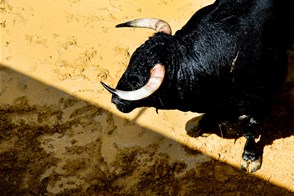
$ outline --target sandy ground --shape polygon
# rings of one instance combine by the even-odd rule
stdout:
[[[260,139],[260,145],[264,147],[263,164],[261,169],[252,175],[240,171],[239,166],[245,140],[234,131],[226,132],[223,139],[219,131],[201,136],[190,136],[186,133],[192,126],[196,126],[199,114],[187,113],[176,111],[160,111],[157,115],[154,109],[140,108],[129,114],[120,114],[110,102],[111,95],[101,87],[100,80],[114,86],[125,69],[131,53],[154,32],[144,29],[115,29],[114,25],[131,19],[145,17],[154,17],[161,18],[169,22],[174,32],[182,26],[196,10],[212,2],[203,0],[193,1],[142,0],[138,1],[96,0],[26,0],[21,3],[15,0],[0,0],[1,55],[0,82],[0,195],[229,195],[294,195],[294,75],[294,53],[289,52],[289,76],[282,94],[276,102],[273,112],[260,131],[264,135]]]

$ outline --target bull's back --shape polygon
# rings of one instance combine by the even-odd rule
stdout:
[[[214,4],[195,14],[191,19],[181,30],[176,33],[175,37],[181,40],[181,43],[186,44],[186,51],[187,55],[183,62],[183,66],[190,66],[183,69],[186,70],[198,70],[193,73],[197,75],[194,81],[188,81],[195,84],[195,99],[203,103],[203,109],[207,106],[214,106],[232,104],[239,108],[241,101],[244,108],[250,110],[255,108],[263,103],[266,105],[281,87],[286,74],[286,51],[283,45],[284,39],[279,28],[280,23],[278,14],[274,8],[271,0],[266,1],[242,1],[247,3],[245,5],[240,4],[241,1],[231,1],[235,6],[225,3],[229,1],[221,1]]]

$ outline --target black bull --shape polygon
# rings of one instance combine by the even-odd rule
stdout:
[[[129,112],[138,107],[154,107],[158,109],[177,109],[183,111],[188,111],[205,113],[206,119],[213,119],[214,123],[231,122],[237,119],[242,122],[242,131],[247,139],[242,156],[243,160],[241,165],[243,170],[256,171],[261,167],[261,155],[257,150],[254,138],[256,129],[259,124],[270,112],[273,99],[282,86],[287,72],[287,50],[293,40],[293,15],[294,9],[292,0],[217,0],[216,2],[197,11],[182,29],[172,35],[170,26],[164,21],[157,19],[139,19],[118,25],[116,27],[144,27],[154,29],[158,32],[149,39],[135,51],[125,72],[114,89],[102,83],[105,88],[113,94],[112,101],[121,112]]]

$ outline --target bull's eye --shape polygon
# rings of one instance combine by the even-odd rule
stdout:
[[[129,86],[131,89],[129,90],[136,90],[142,87],[146,82],[145,80],[147,79],[140,77],[136,75],[133,75],[129,77],[128,80]]]

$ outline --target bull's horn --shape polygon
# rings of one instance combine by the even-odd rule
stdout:
[[[153,94],[156,90],[158,90],[162,83],[165,75],[165,68],[164,66],[160,64],[157,64],[151,69],[150,74],[151,74],[149,79],[147,83],[142,87],[139,89],[131,91],[125,91],[111,88],[102,82],[101,83],[105,89],[109,91],[110,93],[115,94],[121,99],[131,101],[140,100],[148,97]]]
[[[166,22],[160,19],[152,18],[141,18],[143,19],[138,19],[131,21],[116,25],[116,27],[131,27],[148,28],[153,29],[157,31],[158,32],[162,32],[168,34],[172,34],[172,31],[170,25]]]

